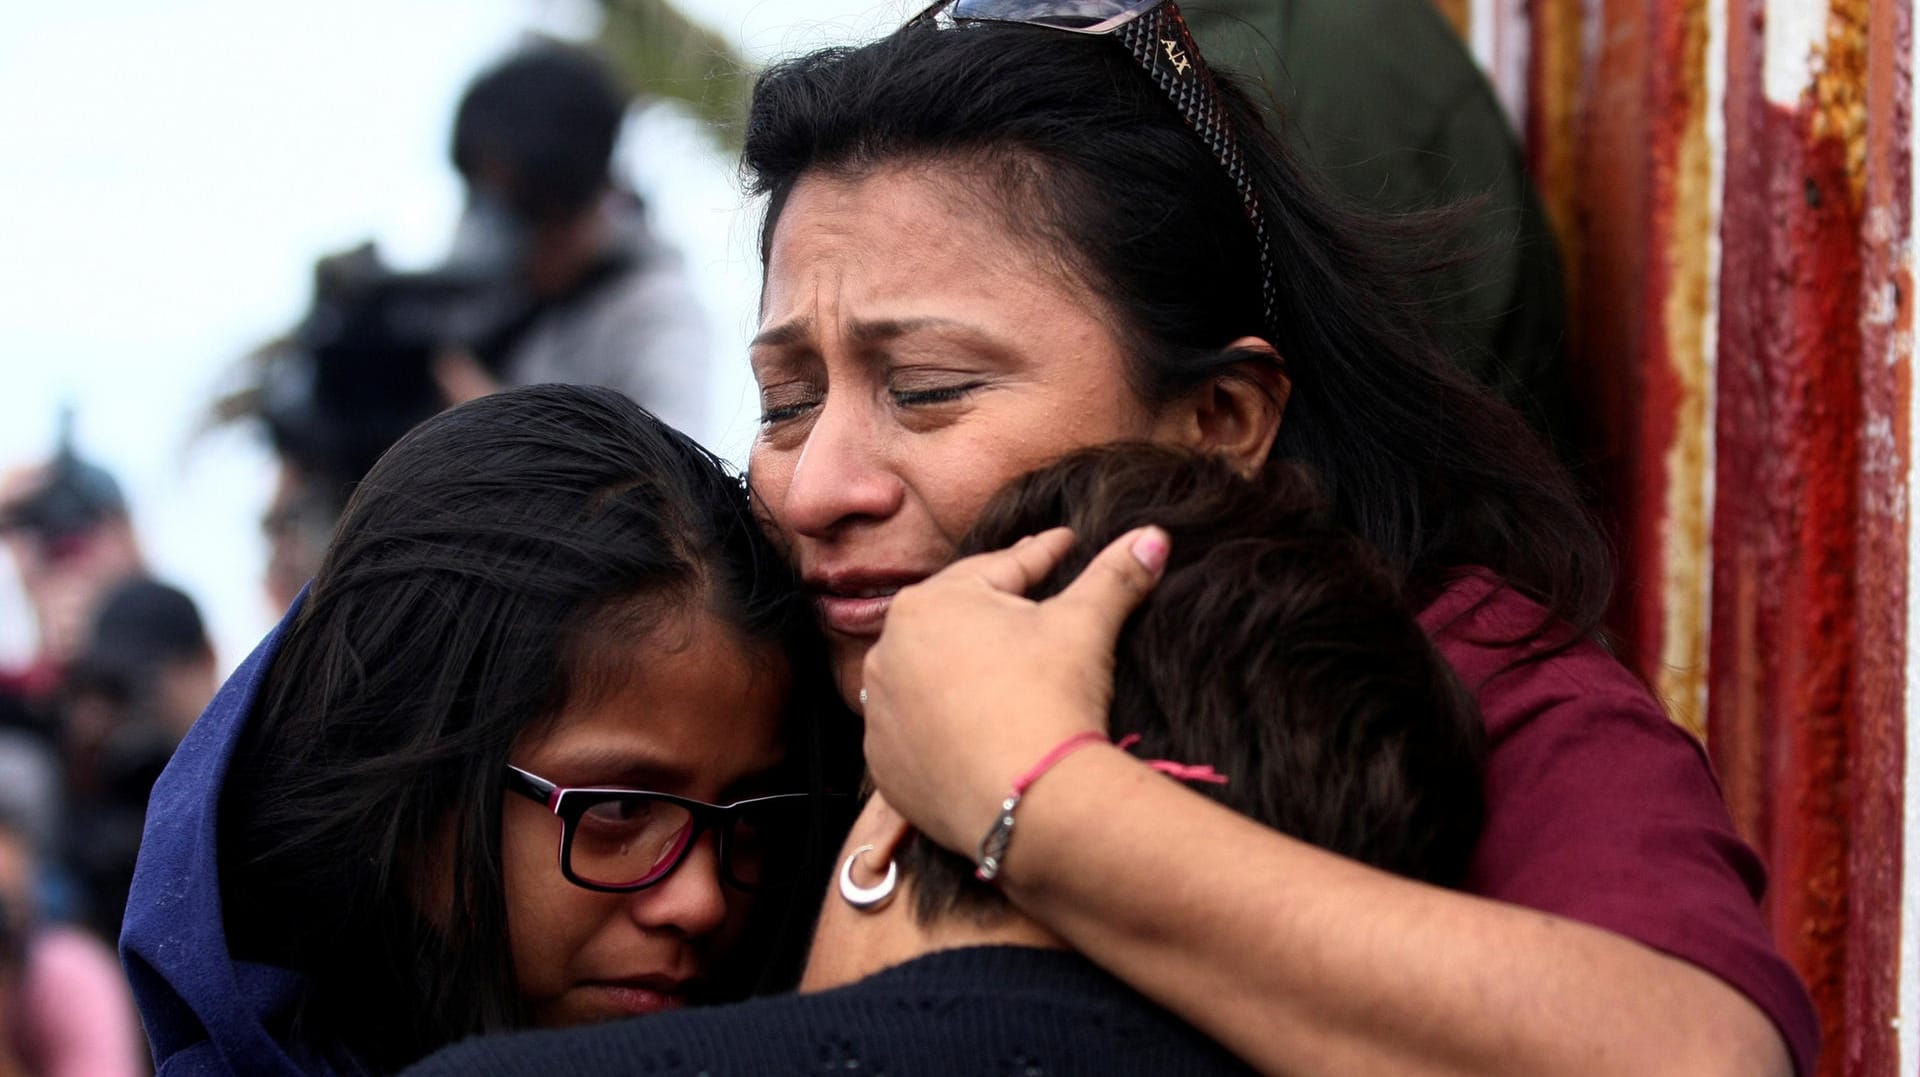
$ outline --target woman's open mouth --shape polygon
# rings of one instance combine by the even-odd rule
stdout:
[[[824,627],[830,632],[846,636],[873,638],[880,634],[893,599],[900,589],[925,578],[927,573],[863,572],[859,573],[808,574],[805,583],[814,593]]]
[[[825,627],[831,631],[852,636],[878,636],[883,626],[894,595],[898,587],[857,594],[820,593],[816,599]]]

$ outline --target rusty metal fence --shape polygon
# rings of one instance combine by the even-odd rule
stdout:
[[[1774,871],[1768,911],[1776,936],[1810,983],[1827,1033],[1824,1074],[1916,1074],[1912,1007],[1914,969],[1901,970],[1903,911],[1914,905],[1905,879],[1903,794],[1908,778],[1912,531],[1912,0],[1438,0],[1492,78],[1518,130],[1565,247],[1574,322],[1573,348],[1594,481],[1614,522],[1626,579],[1615,615],[1626,657],[1663,693],[1677,719],[1705,737],[1737,820]]]

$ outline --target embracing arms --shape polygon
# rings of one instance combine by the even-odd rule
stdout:
[[[1402,879],[1340,858],[1257,825],[1167,780],[1116,749],[1096,747],[1075,753],[1048,773],[1022,802],[1001,882],[1014,901],[1085,954],[1266,1072],[1577,1073],[1788,1074],[1793,1070],[1782,1036],[1761,1008],[1713,974],[1627,938],[1570,919]],[[1058,557],[1066,533],[1052,531],[1005,552],[970,559],[897,598],[884,636],[867,661],[869,763],[878,786],[925,834],[968,854],[991,823],[1011,777],[1075,731],[1101,728],[1109,704],[1112,641],[1125,614],[1156,578],[1165,539],[1150,531],[1122,536],[1060,597],[1036,605],[1017,596]]]
[[[1790,1074],[1780,1035],[1756,1006],[1710,974],[1617,935],[1581,923],[1388,875],[1272,832],[1154,774],[1116,749],[1095,749],[1070,759],[1022,805],[1019,838],[1009,858],[1006,890],[1020,906],[1116,974],[1268,1073]]]

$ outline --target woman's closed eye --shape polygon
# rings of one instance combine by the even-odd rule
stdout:
[[[892,390],[892,395],[897,405],[904,407],[918,407],[933,406],[959,401],[969,393],[981,387],[982,382],[973,381],[936,387]]]
[[[797,384],[767,386],[761,390],[761,414],[759,420],[762,425],[775,425],[799,418],[818,405],[821,395],[811,386]]]
[[[890,370],[887,379],[887,392],[897,406],[905,408],[930,407],[957,402],[986,385],[989,379],[976,370],[947,368],[914,364],[901,364]]]

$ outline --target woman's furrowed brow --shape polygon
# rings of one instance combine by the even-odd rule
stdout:
[[[964,322],[936,316],[898,319],[884,319],[868,321],[856,321],[849,328],[849,335],[855,340],[863,344],[879,342],[915,333],[929,331],[956,332],[972,336],[982,335],[978,328]]]
[[[812,318],[797,318],[763,330],[750,341],[750,347],[783,346],[799,342],[812,337]]]
[[[972,336],[986,337],[985,332],[970,323],[937,316],[852,321],[848,327],[848,336],[860,344],[870,344],[924,331],[956,332]],[[814,325],[811,317],[801,317],[761,330],[749,344],[755,347],[779,347],[805,341],[814,337]]]

